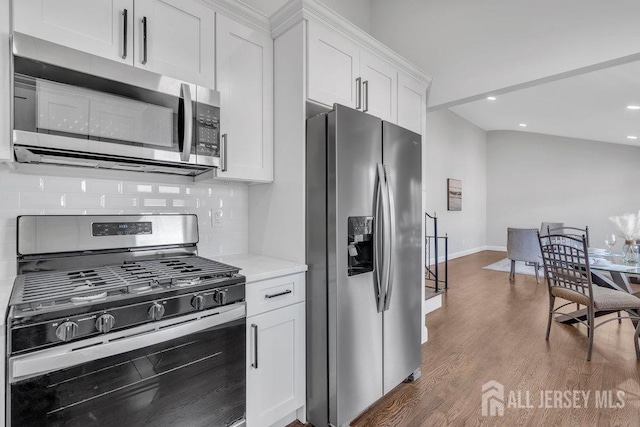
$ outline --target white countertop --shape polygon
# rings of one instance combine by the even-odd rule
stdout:
[[[240,254],[236,255],[226,255],[213,258],[216,260],[242,269],[239,273],[245,276],[247,284],[254,282],[307,271],[307,265],[286,260],[259,255],[249,254]]]

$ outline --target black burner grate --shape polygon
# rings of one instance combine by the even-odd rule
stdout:
[[[56,304],[68,302],[71,298],[87,296],[107,292],[114,293],[129,293],[131,289],[159,285],[170,286],[172,282],[180,281],[182,285],[190,280],[200,279],[200,281],[215,278],[228,277],[239,272],[238,268],[196,256],[129,262],[123,264],[71,271],[62,271],[27,273],[16,278],[17,291],[12,294],[11,305],[29,304],[34,309],[39,305],[47,302]]]

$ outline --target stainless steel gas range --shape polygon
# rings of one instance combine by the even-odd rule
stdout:
[[[237,426],[245,423],[245,281],[238,268],[197,256],[198,229],[196,215],[90,216],[18,216],[17,253],[18,271],[9,305],[7,324],[7,424],[15,426],[38,425],[167,425]]]

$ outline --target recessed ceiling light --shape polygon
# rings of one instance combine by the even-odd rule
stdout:
[[[628,105],[626,108],[630,110],[640,110],[640,106],[638,105]]]
[[[490,101],[495,101],[496,99],[496,97],[490,96],[489,95],[486,99]]]
[[[636,136],[631,135],[627,136],[628,139],[635,140],[639,138]]]
[[[522,127],[527,127],[527,124],[525,123],[520,123],[519,126]]]

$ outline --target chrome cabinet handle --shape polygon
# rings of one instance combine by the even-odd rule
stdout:
[[[356,78],[356,109],[360,109],[361,107],[361,96],[362,92],[361,87],[362,82],[361,77],[357,77],[359,78]]]
[[[182,122],[183,136],[182,143],[181,160],[186,162],[190,160],[193,136],[193,111],[190,86],[185,83],[181,83],[181,102],[183,102],[183,118]]]
[[[274,294],[266,294],[265,297],[266,298],[268,299],[277,297],[289,294],[291,294],[293,291],[290,289],[285,290],[285,291]]]
[[[220,148],[220,170],[223,172],[227,171],[227,142],[228,138],[227,134],[223,134],[222,136],[222,140]]]
[[[253,361],[251,364],[252,368],[258,369],[258,327],[256,324],[252,324],[251,326],[253,333],[253,349],[254,347],[253,356]]]
[[[147,63],[147,43],[148,45],[147,38],[147,18],[146,16],[142,18],[143,34],[143,58],[141,62],[143,65]]]
[[[124,28],[123,29],[123,42],[122,59],[126,59],[127,55],[127,47],[128,41],[127,43],[128,35],[128,10],[124,9],[122,13],[123,19]]]
[[[368,80],[362,83],[364,89],[364,93],[363,97],[364,101],[363,102],[364,106],[363,108],[363,112],[367,112],[368,111],[369,101],[368,89],[369,85]]]
[[[390,174],[385,166],[385,174],[387,186],[388,198],[389,225],[390,223],[389,232],[390,237],[389,242],[389,273],[386,292],[384,309],[385,311],[389,309],[392,291],[394,282],[393,283],[394,267],[393,256],[396,243],[395,223],[396,225],[395,216],[395,201],[390,179]]]

